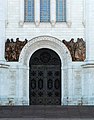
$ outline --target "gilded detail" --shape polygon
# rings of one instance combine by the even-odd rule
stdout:
[[[84,42],[82,38],[78,38],[76,42],[75,43],[73,37],[71,40],[67,42],[66,40],[61,41],[66,45],[66,46],[70,52],[72,59],[72,61],[84,61],[85,60],[86,52],[86,45],[85,40]]]
[[[7,40],[5,44],[5,59],[8,61],[18,61],[19,60],[19,56],[22,49],[28,41],[26,38],[24,41],[20,41],[18,37],[14,43],[14,40],[12,39],[7,39]]]

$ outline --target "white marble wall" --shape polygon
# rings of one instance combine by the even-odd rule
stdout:
[[[5,68],[0,68],[0,105],[28,105],[29,103],[29,81],[27,81],[27,76],[28,68],[20,65],[19,63],[9,63],[9,66]]]
[[[56,8],[55,4],[55,0],[51,0],[51,20],[50,18],[51,23],[40,23],[40,17],[39,8],[40,10],[39,4],[39,0],[34,0],[36,1],[35,8],[35,22],[33,23],[25,23],[24,20],[24,0],[2,0],[4,1],[0,1],[0,17],[0,31],[0,61],[4,61],[4,52],[5,46],[4,47],[5,39],[6,38],[18,38],[18,36],[22,40],[26,38],[30,40],[31,39],[40,36],[50,36],[58,38],[60,41],[58,41],[54,38],[44,37],[46,39],[41,39],[41,41],[37,40],[36,38],[34,42],[33,40],[26,45],[23,51],[20,56],[19,62],[4,62],[4,64],[0,64],[0,105],[29,105],[29,71],[28,62],[33,52],[38,49],[47,47],[56,51],[60,57],[62,62],[62,66],[61,68],[62,72],[61,81],[62,91],[61,101],[62,105],[94,105],[94,49],[93,51],[94,46],[93,42],[94,38],[94,24],[93,20],[94,16],[94,7],[93,0],[81,0],[75,1],[77,0],[72,0],[72,2],[69,1],[71,0],[67,0],[67,21],[63,23],[54,23],[56,22],[55,9]],[[71,60],[69,53],[65,46],[60,42],[62,39],[66,39],[69,40],[73,38],[77,39],[78,37],[83,38],[85,38],[86,44],[86,61],[84,62],[70,62]],[[87,32],[84,32],[84,28],[85,30]]]
[[[94,4],[92,4],[93,2],[93,0],[86,0],[85,3],[86,7],[85,5],[86,16],[85,14],[86,18],[85,21],[86,27],[85,32],[86,46],[86,61],[90,63],[93,63],[94,65],[94,49],[93,51],[94,47],[94,21],[93,23],[94,15]]]
[[[5,32],[5,24],[6,20],[5,22],[6,18],[6,10],[5,12],[6,6],[6,0],[2,0],[4,1],[0,1],[0,63],[3,62],[4,62],[5,58],[4,60],[4,55],[5,41],[5,37],[6,39]]]
[[[4,68],[0,69],[0,78],[3,78],[1,79],[0,80],[0,105],[29,105],[29,71],[28,66],[23,66],[19,63],[9,63],[10,66],[8,68]],[[72,67],[62,69],[63,75],[63,77],[61,81],[63,81],[63,84],[61,83],[63,90],[62,88],[63,95],[62,93],[61,99],[62,105],[81,105],[82,89],[82,70],[80,65],[78,63],[78,66],[73,64]],[[84,91],[86,88],[85,86]],[[92,88],[93,90],[93,85]],[[92,94],[94,94],[93,92]]]
[[[73,65],[70,67],[64,68],[62,69],[63,75],[62,80],[60,80],[64,82],[61,83],[63,96],[61,96],[61,99],[62,105],[94,105],[94,69],[92,68],[86,68],[80,65],[84,64],[81,62],[76,62],[71,64]],[[0,68],[0,105],[29,105],[29,70],[28,66],[22,66],[21,63],[9,63],[9,66],[5,68]]]
[[[55,37],[61,40],[63,39],[70,40],[71,38],[75,38],[73,39],[77,40],[77,38],[84,38],[84,34],[83,17],[84,10],[83,7],[83,0],[77,0],[79,1],[72,0],[72,3],[71,0],[66,0],[66,20],[67,18],[66,22],[57,22],[56,24],[56,15],[53,13],[56,13],[56,8],[55,4],[56,0],[50,0],[51,6],[50,13],[50,22],[48,23],[40,23],[40,11],[39,13],[40,5],[40,0],[34,0],[35,2],[35,21],[32,23],[28,22],[24,22],[24,0],[8,0],[8,2],[7,7],[8,5],[7,12],[7,21],[8,23],[6,27],[6,38],[14,38],[14,39],[19,37],[22,41],[23,40],[26,38],[29,40],[35,37],[40,36],[46,35]]]

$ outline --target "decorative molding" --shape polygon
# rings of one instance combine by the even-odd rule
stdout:
[[[35,25],[38,26],[39,26],[40,22],[41,21],[35,21]]]
[[[15,41],[11,38],[12,39],[7,39],[6,43],[5,44],[5,59],[8,61],[18,61],[20,53],[22,49],[28,41],[27,40],[26,38],[24,41],[20,41],[18,37],[16,40],[16,42],[13,42]]]
[[[34,7],[35,5],[34,9],[35,13],[34,11],[35,24],[37,26],[39,26],[40,22],[40,0],[34,0]]]
[[[72,22],[71,21],[67,21],[67,26],[70,28],[72,24]]]
[[[23,27],[24,23],[24,21],[19,21],[20,28],[21,27]]]
[[[54,27],[56,23],[56,21],[52,20],[51,23],[52,27]]]
[[[55,26],[56,20],[56,0],[50,0],[50,7],[51,5],[50,10],[50,21],[52,26]]]
[[[83,0],[83,19],[82,23],[85,28],[85,23],[86,25],[85,20],[86,19],[85,16],[86,12],[85,14],[86,10],[84,9],[86,9],[85,2],[85,0]]]
[[[69,28],[70,27],[71,27],[72,24],[71,19],[71,0],[66,0],[66,22]]]
[[[7,27],[9,23],[8,24],[8,20],[5,20],[5,27]]]
[[[0,68],[9,68],[9,65],[5,64],[0,64]]]
[[[84,61],[85,60],[86,52],[86,44],[83,40],[82,38],[78,38],[76,42],[74,42],[74,39],[72,39],[68,42],[65,40],[62,41],[66,46],[70,52],[72,59],[72,61]]]
[[[29,60],[32,54],[37,50],[43,48],[48,48],[54,50],[59,56],[60,54],[60,57],[63,62],[63,63],[67,65],[67,64],[71,64],[72,60],[71,56],[67,48],[63,43],[62,45],[62,41],[54,37],[48,36],[40,36],[36,37],[32,39],[26,44],[22,50],[19,58],[19,62],[23,64],[24,65],[28,66]]]
[[[86,25],[84,20],[82,23],[84,27],[84,29]]]
[[[7,27],[9,23],[8,22],[8,0],[5,0],[5,27]],[[7,11],[7,12],[6,13],[6,11]]]
[[[24,22],[24,0],[20,0],[20,14],[19,25],[21,26],[25,25],[23,24]]]
[[[84,67],[82,68],[94,68],[94,63],[86,63],[80,66]]]

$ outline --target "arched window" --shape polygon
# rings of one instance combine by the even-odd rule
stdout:
[[[50,20],[50,0],[40,0],[40,22],[49,22]]]
[[[25,3],[25,8],[24,6],[25,12],[24,10],[25,15],[24,18],[25,16],[24,21],[27,22],[33,22],[34,20],[34,0],[25,0],[24,5]]]
[[[56,0],[56,21],[59,22],[65,22],[66,20],[66,0]]]

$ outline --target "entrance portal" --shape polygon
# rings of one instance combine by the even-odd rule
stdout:
[[[29,64],[30,69],[29,72],[29,97],[30,105],[61,105],[61,62],[60,58],[57,53],[50,49],[44,48],[42,49],[40,49],[33,53],[33,54],[30,59]]]

